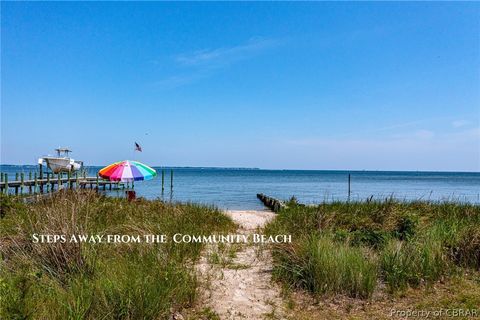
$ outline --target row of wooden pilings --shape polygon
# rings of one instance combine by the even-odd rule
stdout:
[[[270,197],[262,193],[256,194],[258,199],[263,202],[264,205],[271,210],[275,212],[279,212],[282,209],[286,207],[285,202],[282,201],[272,197]]]
[[[279,212],[282,209],[286,208],[286,203],[283,201],[266,195],[262,193],[258,193],[260,194],[257,194],[257,197],[266,207],[275,212]],[[348,199],[350,199],[351,195],[351,174],[348,174]]]
[[[34,194],[55,191],[55,185],[57,185],[56,191],[66,187],[70,189],[77,188],[87,188],[100,190],[101,186],[105,191],[107,187],[112,191],[112,185],[118,189],[134,189],[134,181],[125,183],[113,181],[105,180],[99,177],[98,173],[94,176],[88,177],[84,171],[83,174],[73,173],[61,173],[57,174],[49,173],[43,173],[41,169],[39,173],[35,172],[29,172],[27,178],[24,172],[20,173],[15,173],[15,180],[10,181],[7,173],[0,173],[0,192],[8,194],[9,189],[14,189],[15,195],[23,194],[28,187],[28,194]],[[165,189],[165,182],[166,174],[164,169],[161,173],[161,182],[162,194]],[[173,191],[173,168],[170,171],[170,190]]]
[[[162,169],[161,178],[162,193],[164,192],[165,186],[165,171],[166,170]],[[170,191],[173,191],[173,177],[174,173],[172,168],[170,171]]]
[[[55,191],[55,184],[57,190],[64,188],[86,188],[89,184],[91,189],[103,186],[104,191],[108,185],[111,191],[112,185],[125,187],[124,185],[117,182],[106,181],[98,177],[98,175],[94,177],[87,177],[85,173],[83,176],[77,173],[71,174],[72,173],[61,174],[45,173],[45,178],[35,172],[32,174],[30,171],[27,178],[23,172],[15,174],[15,180],[9,181],[7,173],[0,173],[0,188],[2,193],[8,193],[10,189],[14,189],[16,195],[24,193],[24,190],[28,188],[28,194],[34,194],[38,193],[51,192]]]

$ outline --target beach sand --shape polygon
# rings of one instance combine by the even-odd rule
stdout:
[[[284,309],[279,287],[271,281],[272,262],[270,252],[266,246],[247,244],[241,244],[236,246],[236,254],[226,263],[222,264],[209,262],[208,254],[201,259],[197,269],[202,279],[208,279],[202,293],[202,306],[211,308],[221,319],[284,319]],[[269,211],[228,211],[227,214],[239,225],[238,234],[252,234],[259,228],[263,227],[268,221],[274,218],[275,214]],[[210,247],[210,253],[217,249]]]

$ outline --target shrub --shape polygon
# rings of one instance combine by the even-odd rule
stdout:
[[[365,229],[357,230],[351,232],[351,238],[350,240],[353,245],[365,245],[376,249],[378,248],[382,248],[388,240],[390,236],[387,232],[379,230]]]
[[[396,237],[401,240],[407,240],[413,237],[415,234],[418,222],[418,220],[415,216],[411,215],[405,215],[401,217],[400,218],[397,223],[396,229],[394,232]]]

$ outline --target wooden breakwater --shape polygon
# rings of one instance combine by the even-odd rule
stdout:
[[[276,212],[280,211],[282,209],[286,208],[286,206],[285,202],[275,198],[267,196],[267,195],[260,193],[258,195],[257,193],[257,198],[268,208],[273,211]]]
[[[258,193],[260,194],[257,194],[257,198],[262,201],[265,206],[271,210],[275,212],[277,212],[287,207],[287,202],[268,196],[262,193]],[[350,201],[351,196],[352,192],[351,185],[351,174],[349,173],[347,177],[348,177],[348,184],[347,182],[348,188],[348,194],[347,192],[348,197],[348,201]],[[302,204],[298,203],[294,196],[290,201],[294,201],[299,205],[305,206],[305,204]]]

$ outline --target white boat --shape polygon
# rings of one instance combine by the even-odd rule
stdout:
[[[58,148],[54,150],[57,152],[57,156],[46,156],[39,159],[40,165],[44,161],[46,162],[48,167],[50,168],[53,173],[67,172],[71,172],[79,170],[83,165],[83,161],[76,161],[72,158],[69,157],[69,152],[73,152],[67,148]]]

